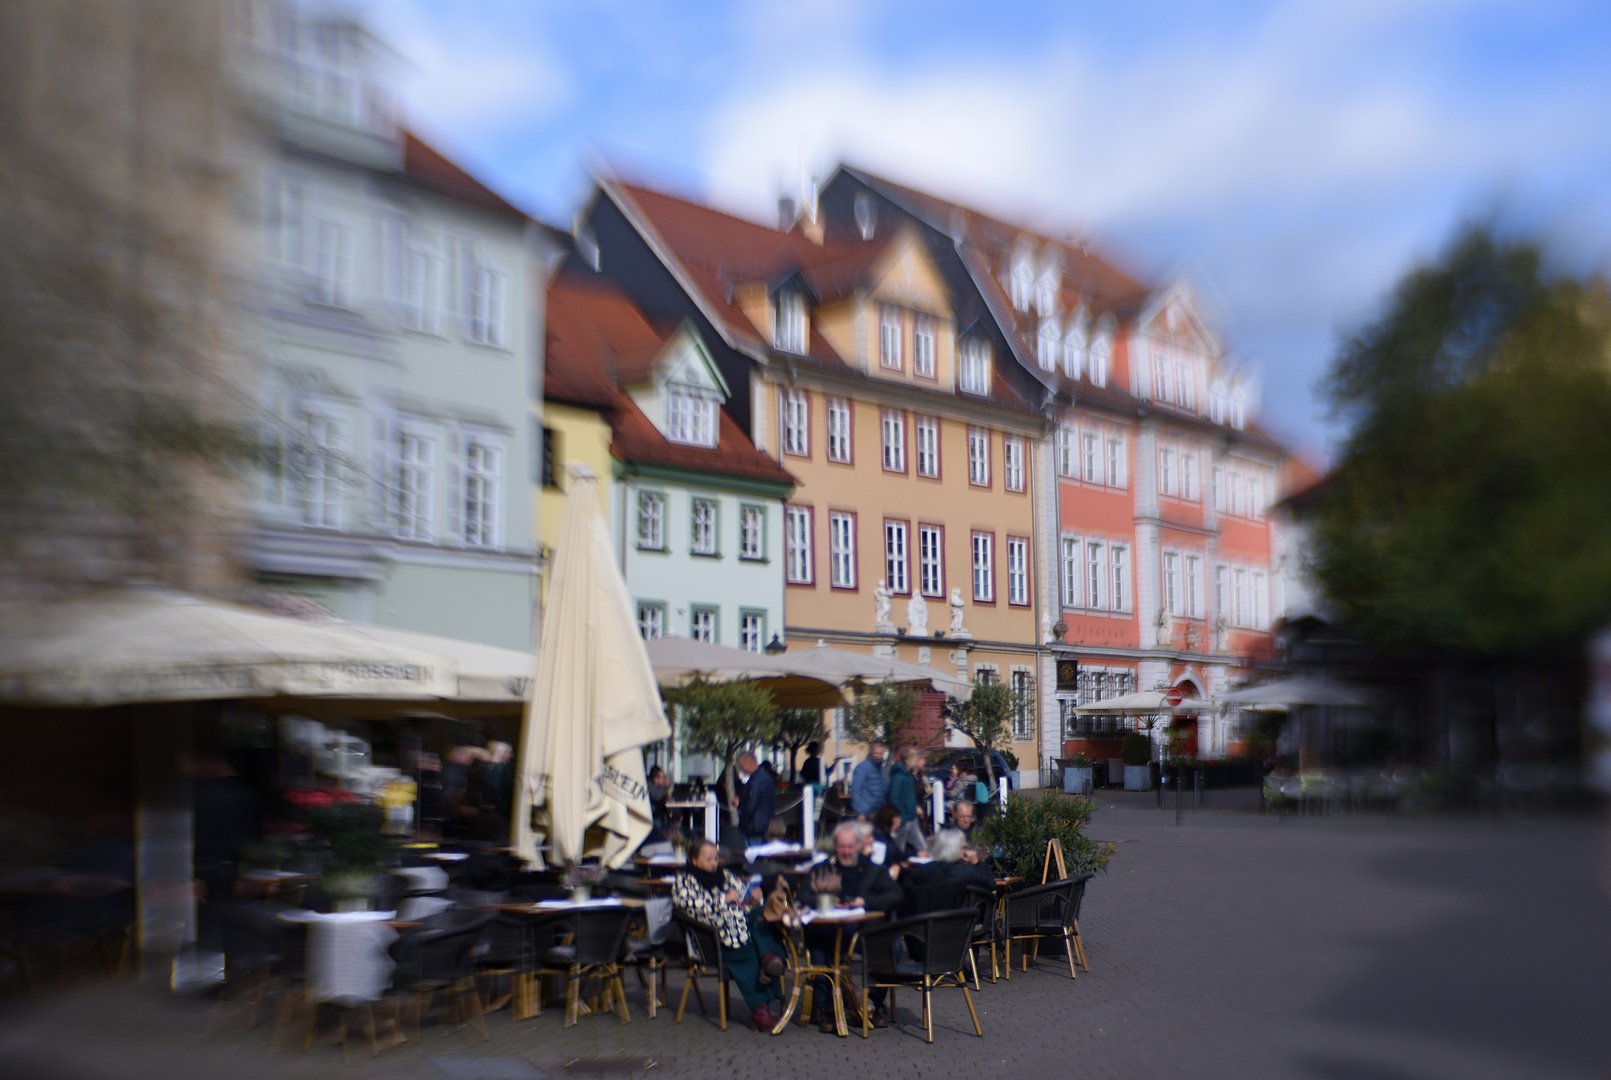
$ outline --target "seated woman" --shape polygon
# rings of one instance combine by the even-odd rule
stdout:
[[[933,861],[928,865],[912,867],[902,875],[900,882],[910,898],[912,891],[933,883],[946,882],[992,890],[995,884],[994,874],[986,867],[971,863],[964,858],[966,849],[963,834],[959,829],[949,827],[939,831],[930,841],[930,851]]]
[[[771,925],[760,919],[759,893],[730,871],[719,868],[718,846],[708,840],[699,840],[690,852],[688,866],[677,874],[672,891],[673,906],[681,914],[714,930],[721,944],[723,960],[751,1011],[750,1026],[768,1032],[776,1023],[769,1004],[780,1000],[784,950]]]
[[[872,836],[875,845],[882,845],[882,857],[878,847],[874,846],[871,853],[875,862],[890,867],[906,862],[911,856],[919,853],[908,849],[904,841],[905,833],[902,828],[903,819],[894,806],[886,804],[877,809],[871,816]]]

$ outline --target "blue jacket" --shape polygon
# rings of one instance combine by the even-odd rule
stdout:
[[[870,815],[884,804],[888,787],[881,765],[873,761],[870,755],[854,768],[851,778],[851,794],[852,808],[857,815]]]
[[[916,780],[904,764],[898,763],[892,767],[885,800],[900,814],[903,822],[912,822],[917,820],[917,789]]]
[[[746,837],[765,834],[775,812],[776,787],[767,771],[758,768],[742,786],[739,816],[740,829]]]

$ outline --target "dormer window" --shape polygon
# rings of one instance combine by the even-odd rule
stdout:
[[[1111,330],[1102,330],[1091,345],[1089,371],[1091,383],[1098,387],[1106,387],[1109,378],[1112,343]]]
[[[1083,373],[1086,348],[1086,336],[1083,320],[1077,320],[1070,327],[1063,344],[1063,366],[1065,376],[1071,379],[1079,379]]]
[[[1054,315],[1057,309],[1057,296],[1059,289],[1059,275],[1056,267],[1048,267],[1042,271],[1036,287],[1036,305],[1037,313],[1044,317]]]
[[[1222,380],[1215,380],[1210,389],[1210,418],[1213,423],[1222,424],[1227,423],[1229,400],[1226,385]]]
[[[971,338],[964,342],[961,352],[958,371],[958,387],[962,392],[981,395],[988,395],[990,387],[990,356],[988,343],[977,338]]]
[[[667,388],[665,433],[668,440],[682,444],[714,448],[718,442],[717,402],[713,397],[693,387],[673,385]]]
[[[1233,392],[1231,396],[1229,415],[1229,421],[1232,427],[1240,430],[1245,427],[1245,411],[1246,393],[1243,387],[1238,386]]]
[[[879,351],[881,367],[894,370],[903,370],[901,322],[901,314],[899,308],[889,304],[880,304],[879,309]]]
[[[778,349],[803,355],[806,350],[806,315],[804,299],[797,291],[785,290],[777,294],[773,345]]]
[[[1034,272],[1027,259],[1019,259],[1014,265],[1011,274],[1011,302],[1016,311],[1025,312],[1029,310],[1034,289]]]
[[[1041,323],[1038,339],[1038,354],[1039,366],[1046,371],[1052,371],[1056,369],[1060,347],[1060,335],[1057,321],[1052,318],[1046,318]]]

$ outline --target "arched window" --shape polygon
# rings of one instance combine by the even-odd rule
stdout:
[[[1034,273],[1028,259],[1021,257],[1014,262],[1011,274],[1011,301],[1016,311],[1028,312],[1034,289]]]
[[[1040,367],[1046,371],[1056,370],[1060,341],[1060,335],[1057,320],[1053,318],[1046,318],[1041,322],[1038,339],[1038,358]]]
[[[1109,378],[1112,343],[1111,330],[1103,329],[1098,334],[1090,349],[1090,382],[1099,387],[1106,387]]]
[[[1065,376],[1074,380],[1083,376],[1087,349],[1087,338],[1085,317],[1082,311],[1071,323],[1063,344],[1063,364]]]

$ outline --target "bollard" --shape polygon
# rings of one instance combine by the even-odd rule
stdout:
[[[998,794],[1000,807],[1004,812],[1007,806],[1009,785],[1007,777],[1003,776],[998,779]]]
[[[1175,810],[1176,826],[1179,827],[1182,821],[1182,770],[1177,769],[1175,777],[1176,803]]]
[[[944,786],[940,780],[936,779],[931,781],[931,824],[935,833],[945,825],[945,809]]]
[[[802,847],[808,851],[815,849],[815,794],[814,785],[806,783],[802,790]]]
[[[705,816],[704,827],[704,834],[706,839],[713,843],[719,843],[719,824],[716,794],[714,789],[706,789],[704,800],[704,812]]]

